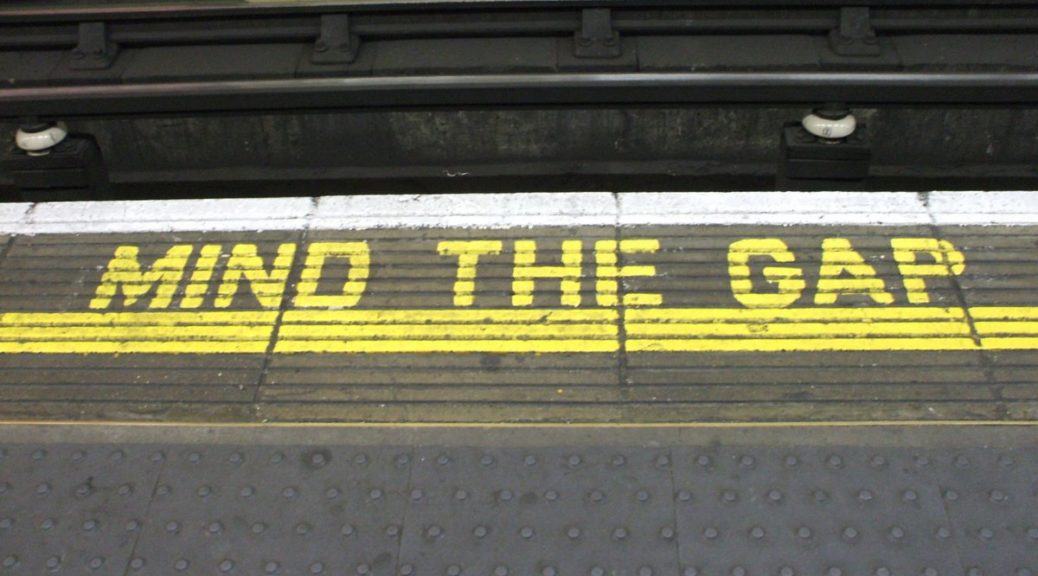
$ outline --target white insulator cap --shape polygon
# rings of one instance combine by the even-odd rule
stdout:
[[[45,154],[52,148],[63,141],[68,136],[67,127],[64,122],[59,122],[39,131],[27,131],[20,128],[17,130],[15,138],[17,147],[31,155]]]
[[[853,134],[856,128],[856,119],[852,113],[839,118],[828,118],[821,116],[816,113],[812,113],[804,117],[802,121],[802,125],[805,130],[811,134],[819,138],[836,140],[845,138]]]

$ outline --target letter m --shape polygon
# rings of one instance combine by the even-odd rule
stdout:
[[[155,260],[147,270],[143,270],[138,257],[140,249],[136,246],[118,246],[113,257],[109,262],[94,296],[90,303],[90,309],[106,309],[121,290],[123,297],[123,307],[131,306],[154,290],[154,294],[147,307],[154,309],[168,308],[182,278],[189,258],[194,250],[192,245],[175,245],[168,250],[165,255]]]

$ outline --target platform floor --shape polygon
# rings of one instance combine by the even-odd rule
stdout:
[[[1030,575],[1038,569],[1038,516],[1034,513],[1038,457],[1033,428],[933,428],[786,427],[759,429],[567,427],[478,429],[427,427],[126,427],[73,425],[0,427],[0,574],[168,574],[597,575]]]
[[[1038,387],[1034,378],[1038,333],[1038,203],[1027,193],[839,194],[760,194],[584,194],[364,197],[89,204],[5,205],[0,273],[0,419],[43,420],[490,422],[569,422],[1038,420]]]
[[[1034,576],[1038,564],[1038,194],[938,193],[563,194],[345,197],[202,201],[0,205],[0,574],[332,574],[404,576],[808,576]]]

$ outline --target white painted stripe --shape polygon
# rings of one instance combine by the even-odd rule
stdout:
[[[10,203],[8,204],[0,204],[0,233],[8,232],[22,222],[32,205],[28,203]]]
[[[311,225],[311,229],[346,229],[450,227],[473,228],[502,228],[535,226],[600,225],[613,226],[617,219],[617,205],[615,195],[608,193],[524,193],[518,194],[402,195],[382,195],[326,197],[319,199]]]
[[[902,225],[930,223],[930,216],[920,195],[912,193],[813,192],[734,192],[726,193],[620,193],[620,225],[692,225],[715,224],[820,225]]]
[[[213,231],[280,230],[300,229],[305,227],[314,202],[310,197],[289,198],[227,199],[44,203],[36,204],[22,221],[18,232],[25,234],[54,233],[107,233],[130,232]]]
[[[937,225],[1038,225],[1038,192],[1023,191],[1001,192],[990,192],[974,191],[972,192],[931,192],[928,197],[930,210]]]
[[[450,227],[484,229],[543,226],[726,225],[1038,225],[1038,192],[952,192],[910,193],[813,192],[647,193],[546,193],[422,195],[379,195],[278,198],[13,204],[0,204],[0,234],[288,230],[298,229],[347,230]]]

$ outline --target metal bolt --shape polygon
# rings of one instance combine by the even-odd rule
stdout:
[[[355,532],[354,527],[350,524],[344,524],[340,530],[340,534],[344,536],[348,537],[352,536]]]
[[[131,560],[130,564],[130,568],[134,570],[140,570],[145,566],[146,562],[142,557],[136,557]]]
[[[185,559],[178,559],[174,564],[174,568],[178,571],[185,571],[190,566],[190,562]]]
[[[229,572],[233,569],[235,565],[233,561],[229,559],[225,559],[219,564],[219,568],[221,572]]]
[[[89,563],[89,567],[93,570],[98,570],[104,565],[105,561],[104,557],[97,556],[91,559]]]
[[[529,527],[522,527],[519,532],[521,537],[525,539],[529,539],[532,538],[535,532],[534,532],[533,528]]]

